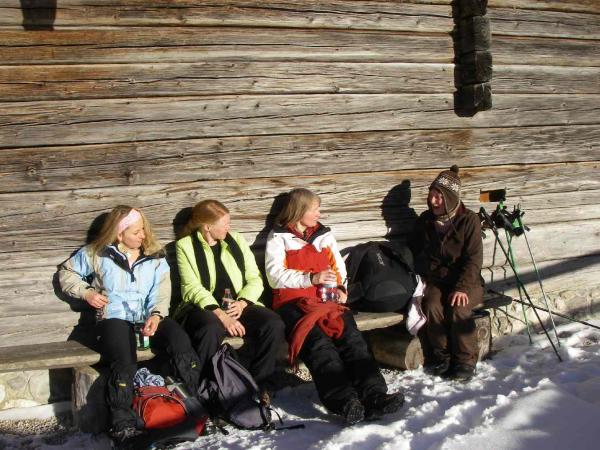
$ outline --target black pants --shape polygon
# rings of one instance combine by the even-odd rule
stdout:
[[[445,360],[450,360],[452,364],[464,364],[475,368],[478,358],[478,347],[475,322],[472,316],[472,308],[483,301],[483,288],[479,286],[468,289],[467,294],[470,302],[464,306],[451,306],[449,299],[452,289],[432,284],[428,284],[425,290],[422,307],[427,319],[425,330],[433,355],[434,363],[439,363]]]
[[[122,319],[107,319],[98,323],[97,330],[102,361],[110,366],[110,371],[106,392],[106,399],[111,415],[111,426],[116,429],[137,425],[137,418],[132,408],[133,396],[133,380],[137,367],[136,342],[133,324]],[[151,348],[167,353],[171,360],[174,374],[180,377],[192,393],[197,391],[200,379],[200,368],[198,358],[193,349],[189,338],[183,329],[172,319],[166,318],[160,322],[155,335],[150,338],[150,344]]]
[[[329,338],[316,324],[309,332],[300,351],[299,356],[306,365],[311,374],[320,399],[325,406],[334,413],[341,413],[344,405],[350,398],[357,397],[362,400],[374,393],[385,393],[387,389],[386,383],[372,354],[364,338],[358,329],[351,311],[347,311],[343,314],[344,330],[340,339]],[[294,303],[287,303],[276,311],[283,319],[288,340],[297,322],[304,314]]]
[[[275,368],[278,347],[284,339],[284,325],[278,315],[271,310],[261,306],[253,305],[248,305],[243,311],[239,320],[244,327],[246,332],[244,339],[252,353],[252,357],[247,368],[257,383],[261,384],[268,380]],[[185,329],[192,338],[192,342],[200,361],[200,365],[204,374],[204,370],[210,370],[210,360],[220,346],[226,336],[227,332],[219,318],[212,311],[194,307],[189,313],[185,322]]]

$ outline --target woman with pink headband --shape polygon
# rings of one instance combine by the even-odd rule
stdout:
[[[197,392],[200,377],[198,358],[185,331],[173,320],[166,317],[169,308],[171,291],[170,272],[163,249],[155,237],[150,224],[142,212],[138,209],[127,206],[117,206],[108,215],[99,234],[91,244],[83,247],[61,266],[58,273],[61,290],[72,297],[83,300],[96,310],[96,331],[103,362],[110,366],[110,374],[107,385],[106,397],[111,415],[111,436],[118,442],[137,434],[138,419],[132,407],[133,397],[133,379],[137,368],[136,347],[138,340],[148,339],[150,347],[166,351],[173,363],[174,374],[183,380],[189,392]],[[136,326],[139,334],[136,340]]]

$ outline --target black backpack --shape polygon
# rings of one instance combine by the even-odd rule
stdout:
[[[414,268],[413,255],[409,248],[402,243],[385,241],[371,241],[354,247],[349,253],[346,263],[348,274],[348,302],[353,310],[369,312],[390,312],[403,310],[410,300],[418,283]]]
[[[222,419],[238,428],[247,429],[260,429],[267,430],[273,428],[271,417],[271,409],[259,402],[259,388],[251,375],[235,358],[230,344],[223,344],[211,359],[213,369],[209,377],[202,380],[198,393],[199,398],[213,419]]]

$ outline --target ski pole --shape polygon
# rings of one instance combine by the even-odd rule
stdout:
[[[532,306],[537,309],[557,316],[563,318],[572,322],[579,323],[590,327],[596,329],[600,330],[600,326],[597,326],[586,321],[576,319],[566,315],[538,306]],[[488,289],[489,292],[499,295],[505,295],[491,289]],[[525,303],[513,297],[512,300],[518,303]]]

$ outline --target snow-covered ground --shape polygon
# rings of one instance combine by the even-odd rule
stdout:
[[[385,371],[390,390],[402,389],[406,394],[406,404],[400,412],[375,422],[362,423],[352,427],[344,427],[329,415],[319,403],[312,384],[281,390],[274,401],[287,426],[303,422],[307,428],[266,433],[234,430],[228,435],[215,434],[199,438],[196,442],[180,445],[176,449],[282,449],[289,450],[320,449],[519,449],[536,450],[565,449],[600,449],[600,330],[576,324],[560,326],[562,364],[558,362],[544,335],[536,336],[533,345],[529,345],[527,336],[513,336],[495,340],[493,358],[479,364],[477,375],[468,384],[458,384],[424,374],[422,370],[407,372]],[[0,437],[0,448],[45,449],[109,449],[108,439],[74,432],[58,440],[60,444],[36,436],[20,437],[7,435]]]

